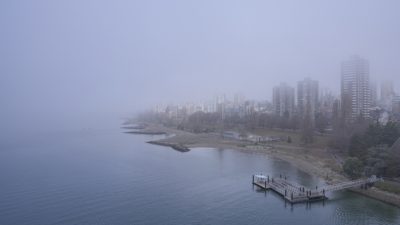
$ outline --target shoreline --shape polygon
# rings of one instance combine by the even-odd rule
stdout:
[[[168,133],[164,132],[161,131],[159,132],[154,131],[127,131],[123,133],[134,134],[138,134],[153,135],[164,135]]]
[[[147,134],[159,134],[172,135],[155,141],[150,141],[146,143],[169,147],[180,152],[188,152],[192,148],[232,149],[252,153],[261,153],[287,162],[291,164],[295,167],[304,172],[317,177],[329,184],[349,180],[338,172],[338,163],[334,156],[326,149],[321,149],[297,146],[290,146],[283,144],[255,145],[254,143],[224,138],[218,133],[202,133],[196,134],[185,131],[175,129],[156,124],[149,124],[144,128],[137,132],[126,132],[124,133],[139,134],[139,132]],[[371,187],[371,189],[363,190],[354,188],[348,190],[395,206],[400,207],[400,196]]]
[[[146,143],[157,145],[163,146],[170,147],[175,150],[182,152],[186,152],[190,151],[190,148],[186,147],[186,146],[179,144],[169,143],[165,143],[158,141],[149,141]]]
[[[334,171],[326,165],[327,164],[321,161],[325,160],[303,152],[308,151],[308,148],[286,146],[278,144],[262,145],[255,145],[250,142],[222,138],[219,133],[202,133],[196,134],[185,131],[175,129],[166,127],[156,124],[150,124],[145,130],[152,134],[158,132],[172,135],[155,141],[151,141],[151,144],[156,144],[162,146],[172,147],[177,145],[185,147],[190,150],[192,148],[210,148],[221,149],[223,148],[237,150],[244,152],[259,153],[274,157],[290,163],[299,169],[322,179],[328,183],[346,180],[346,178]]]

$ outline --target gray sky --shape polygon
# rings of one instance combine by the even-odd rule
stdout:
[[[353,1],[349,0],[337,1],[236,1],[232,0],[222,1],[213,0],[191,1],[151,1],[103,1],[97,0],[33,1],[5,0],[0,2],[0,95],[2,119],[13,126],[17,118],[20,124],[35,121],[48,123],[71,118],[90,118],[100,113],[121,115],[162,102],[177,102],[209,99],[216,93],[232,93],[238,91],[255,100],[270,99],[273,86],[283,81],[293,84],[307,76],[319,80],[321,87],[329,87],[338,94],[340,79],[340,62],[353,54],[357,54],[369,60],[373,79],[378,80],[390,79],[395,81],[398,91],[400,72],[400,1]]]

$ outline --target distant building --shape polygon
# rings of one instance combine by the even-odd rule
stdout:
[[[273,88],[273,103],[274,113],[280,116],[285,116],[289,117],[293,116],[294,112],[295,104],[294,105],[295,99],[295,92],[294,88],[283,83]]]
[[[394,89],[393,82],[389,81],[385,81],[381,83],[381,90],[380,103],[381,107],[388,111],[392,111],[392,101],[395,95]]]
[[[326,89],[322,90],[319,98],[319,102],[318,105],[319,109],[316,110],[322,113],[322,114],[327,116],[327,118],[332,118],[333,116],[334,105],[337,100],[336,96],[334,96],[332,92]]]
[[[243,94],[239,93],[235,93],[234,96],[234,105],[235,107],[239,107],[241,105],[245,102],[245,96]]]
[[[223,121],[225,118],[226,97],[224,93],[223,95],[219,95],[215,96],[214,104],[215,106],[215,111],[219,113],[220,115],[220,117]]]
[[[369,112],[371,105],[371,98],[369,76],[369,65],[368,61],[362,58],[357,56],[352,56],[349,60],[342,62],[341,69],[341,91],[342,115],[346,122],[353,122],[360,117],[365,118],[369,118]]]
[[[309,78],[307,78],[303,80],[298,82],[297,91],[297,102],[298,112],[300,116],[300,118],[304,119],[305,117],[309,115],[310,117],[311,123],[314,124],[315,122],[315,117],[318,107],[318,100],[319,92],[318,81],[313,80]]]
[[[382,101],[385,101],[392,98],[395,95],[393,83],[392,81],[385,81],[381,83],[381,96],[380,96]]]
[[[240,140],[241,138],[239,133],[234,131],[225,131],[225,133],[224,131],[222,135],[223,137],[223,138],[236,140]]]
[[[332,106],[332,119],[337,122],[338,120],[341,116],[341,100],[339,99],[335,99]]]
[[[400,96],[394,96],[392,100],[392,112],[395,114],[400,114]]]
[[[370,84],[370,88],[371,102],[371,106],[374,107],[378,105],[378,95],[377,86],[376,82],[372,82],[371,80]]]

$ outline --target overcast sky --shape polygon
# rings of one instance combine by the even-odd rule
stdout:
[[[400,76],[400,1],[353,1],[349,0],[321,1],[265,1],[203,0],[199,1],[147,0],[136,1],[64,0],[32,1],[4,0],[0,2],[0,95],[2,119],[7,122],[18,120],[24,122],[33,121],[48,122],[49,118],[84,118],[100,113],[122,115],[163,102],[179,102],[210,99],[215,94],[240,92],[249,98],[270,100],[273,86],[285,81],[293,86],[298,80],[309,77],[319,80],[321,87],[328,87],[338,94],[340,79],[340,63],[356,53],[370,61],[371,78],[378,81],[389,79],[394,81],[398,91]]]

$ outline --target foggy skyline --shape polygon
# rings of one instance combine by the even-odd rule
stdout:
[[[398,13],[400,5],[399,1],[338,1],[115,1],[4,1],[0,3],[0,25],[2,32],[0,36],[0,85],[2,112],[2,120],[8,122],[18,120],[26,123],[36,120],[44,122],[49,118],[89,117],[94,114],[113,114],[119,116],[145,109],[159,103],[194,101],[210,99],[214,94],[225,93],[229,95],[239,92],[252,99],[271,101],[273,87],[284,81],[294,87],[298,81],[308,77],[319,81],[321,89],[328,88],[339,95],[341,62],[353,55],[359,55],[369,61],[371,81],[392,80],[398,93],[400,84],[400,17]]]

